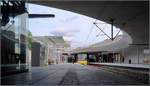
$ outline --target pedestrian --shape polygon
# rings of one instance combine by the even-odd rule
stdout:
[[[124,64],[124,58],[123,56],[122,61]]]
[[[129,64],[131,64],[131,59],[129,59]]]

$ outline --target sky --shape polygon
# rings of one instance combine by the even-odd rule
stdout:
[[[29,4],[29,9],[28,7],[29,13],[30,14],[53,14],[56,16],[53,18],[39,18],[29,19],[29,30],[32,32],[33,36],[63,36],[64,40],[69,41],[71,42],[71,46],[72,48],[83,47],[88,46],[88,45],[100,42],[106,39],[108,39],[93,23],[93,22],[102,23],[106,23],[101,21],[90,17],[79,14],[72,12],[64,10],[51,7],[42,6],[33,4]],[[107,24],[96,24],[102,29],[110,36],[111,30],[111,25]],[[118,28],[114,27],[114,37],[119,30]]]

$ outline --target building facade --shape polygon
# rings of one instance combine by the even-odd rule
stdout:
[[[20,4],[14,5],[14,3],[10,2],[3,1],[2,3],[1,1],[1,12],[0,17],[1,15],[0,21],[1,19],[0,33],[0,37],[1,43],[0,41],[1,49],[1,69],[2,75],[7,75],[8,73],[12,73],[14,71],[27,71],[28,69],[28,67],[26,63],[27,61],[27,52],[26,52],[28,48],[27,45],[27,33],[28,19],[28,15],[27,11],[26,4],[25,2],[20,2]]]
[[[70,43],[65,41],[64,40],[62,36],[34,36],[36,37],[32,37],[36,40],[34,41],[39,41],[45,44],[46,46],[46,56],[49,62],[48,63],[48,64],[52,64],[65,63],[67,62],[67,58],[70,53]]]

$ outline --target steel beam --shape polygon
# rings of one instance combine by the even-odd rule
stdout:
[[[113,41],[114,40],[113,35],[113,31],[114,19],[109,20],[111,21],[111,40]]]
[[[29,18],[44,18],[51,17],[55,17],[55,15],[53,14],[29,14]]]

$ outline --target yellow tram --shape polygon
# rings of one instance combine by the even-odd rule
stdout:
[[[77,63],[81,64],[85,66],[87,65],[87,54],[78,54],[78,58]]]

